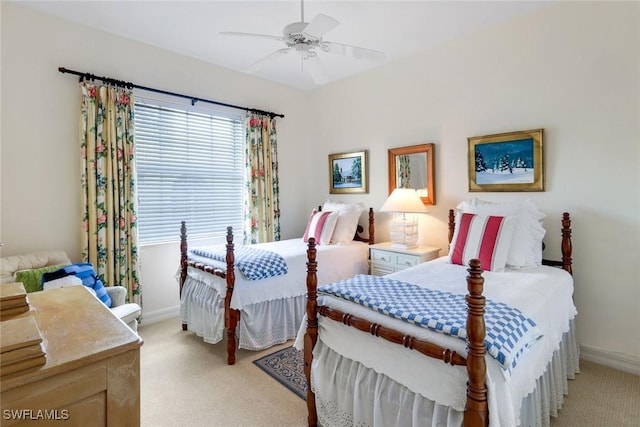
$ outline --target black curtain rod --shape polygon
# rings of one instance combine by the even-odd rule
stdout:
[[[72,74],[80,77],[80,82],[84,79],[91,80],[99,80],[105,83],[117,86],[124,87],[131,89],[135,88],[163,94],[187,99],[191,99],[191,103],[193,106],[197,102],[204,102],[217,105],[239,109],[254,113],[268,115],[271,117],[279,117],[284,118],[284,115],[272,112],[229,104],[225,103],[191,96],[173,92],[147,87],[124,81],[102,76],[97,76],[90,73],[84,73],[64,68],[65,67],[59,67],[58,72]]]

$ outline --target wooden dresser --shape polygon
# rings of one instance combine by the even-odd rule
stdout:
[[[40,330],[46,352],[46,364],[40,367],[2,376],[0,388],[1,426],[40,426],[58,425],[71,426],[140,426],[140,354],[141,338],[121,321],[82,285],[27,294],[31,310],[16,317],[33,316]]]

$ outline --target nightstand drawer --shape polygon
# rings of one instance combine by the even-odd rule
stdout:
[[[370,247],[370,270],[372,275],[384,275],[409,268],[419,264],[436,258],[439,252],[439,248],[421,246],[410,249],[401,249],[392,247],[390,242],[376,244]]]
[[[382,265],[385,264],[391,266],[395,265],[397,258],[397,254],[391,252],[379,250],[371,249],[371,258],[372,262],[378,265]]]
[[[397,270],[394,268],[389,267],[378,265],[380,264],[373,264],[371,268],[371,275],[380,276],[389,274],[394,272]]]
[[[407,255],[399,254],[398,256],[397,254],[397,259],[396,263],[398,268],[406,268],[411,267],[417,265],[420,261],[420,256],[412,255]]]

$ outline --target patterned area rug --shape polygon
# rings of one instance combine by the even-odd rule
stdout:
[[[306,380],[304,373],[304,355],[302,351],[299,351],[292,347],[287,347],[268,355],[254,361],[253,362],[265,372],[304,400],[306,400],[306,393],[307,389]]]

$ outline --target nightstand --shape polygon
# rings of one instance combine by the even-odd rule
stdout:
[[[370,246],[371,270],[371,274],[378,276],[396,272],[439,257],[440,248],[425,246],[420,246],[410,249],[393,248],[390,241],[376,244]]]

